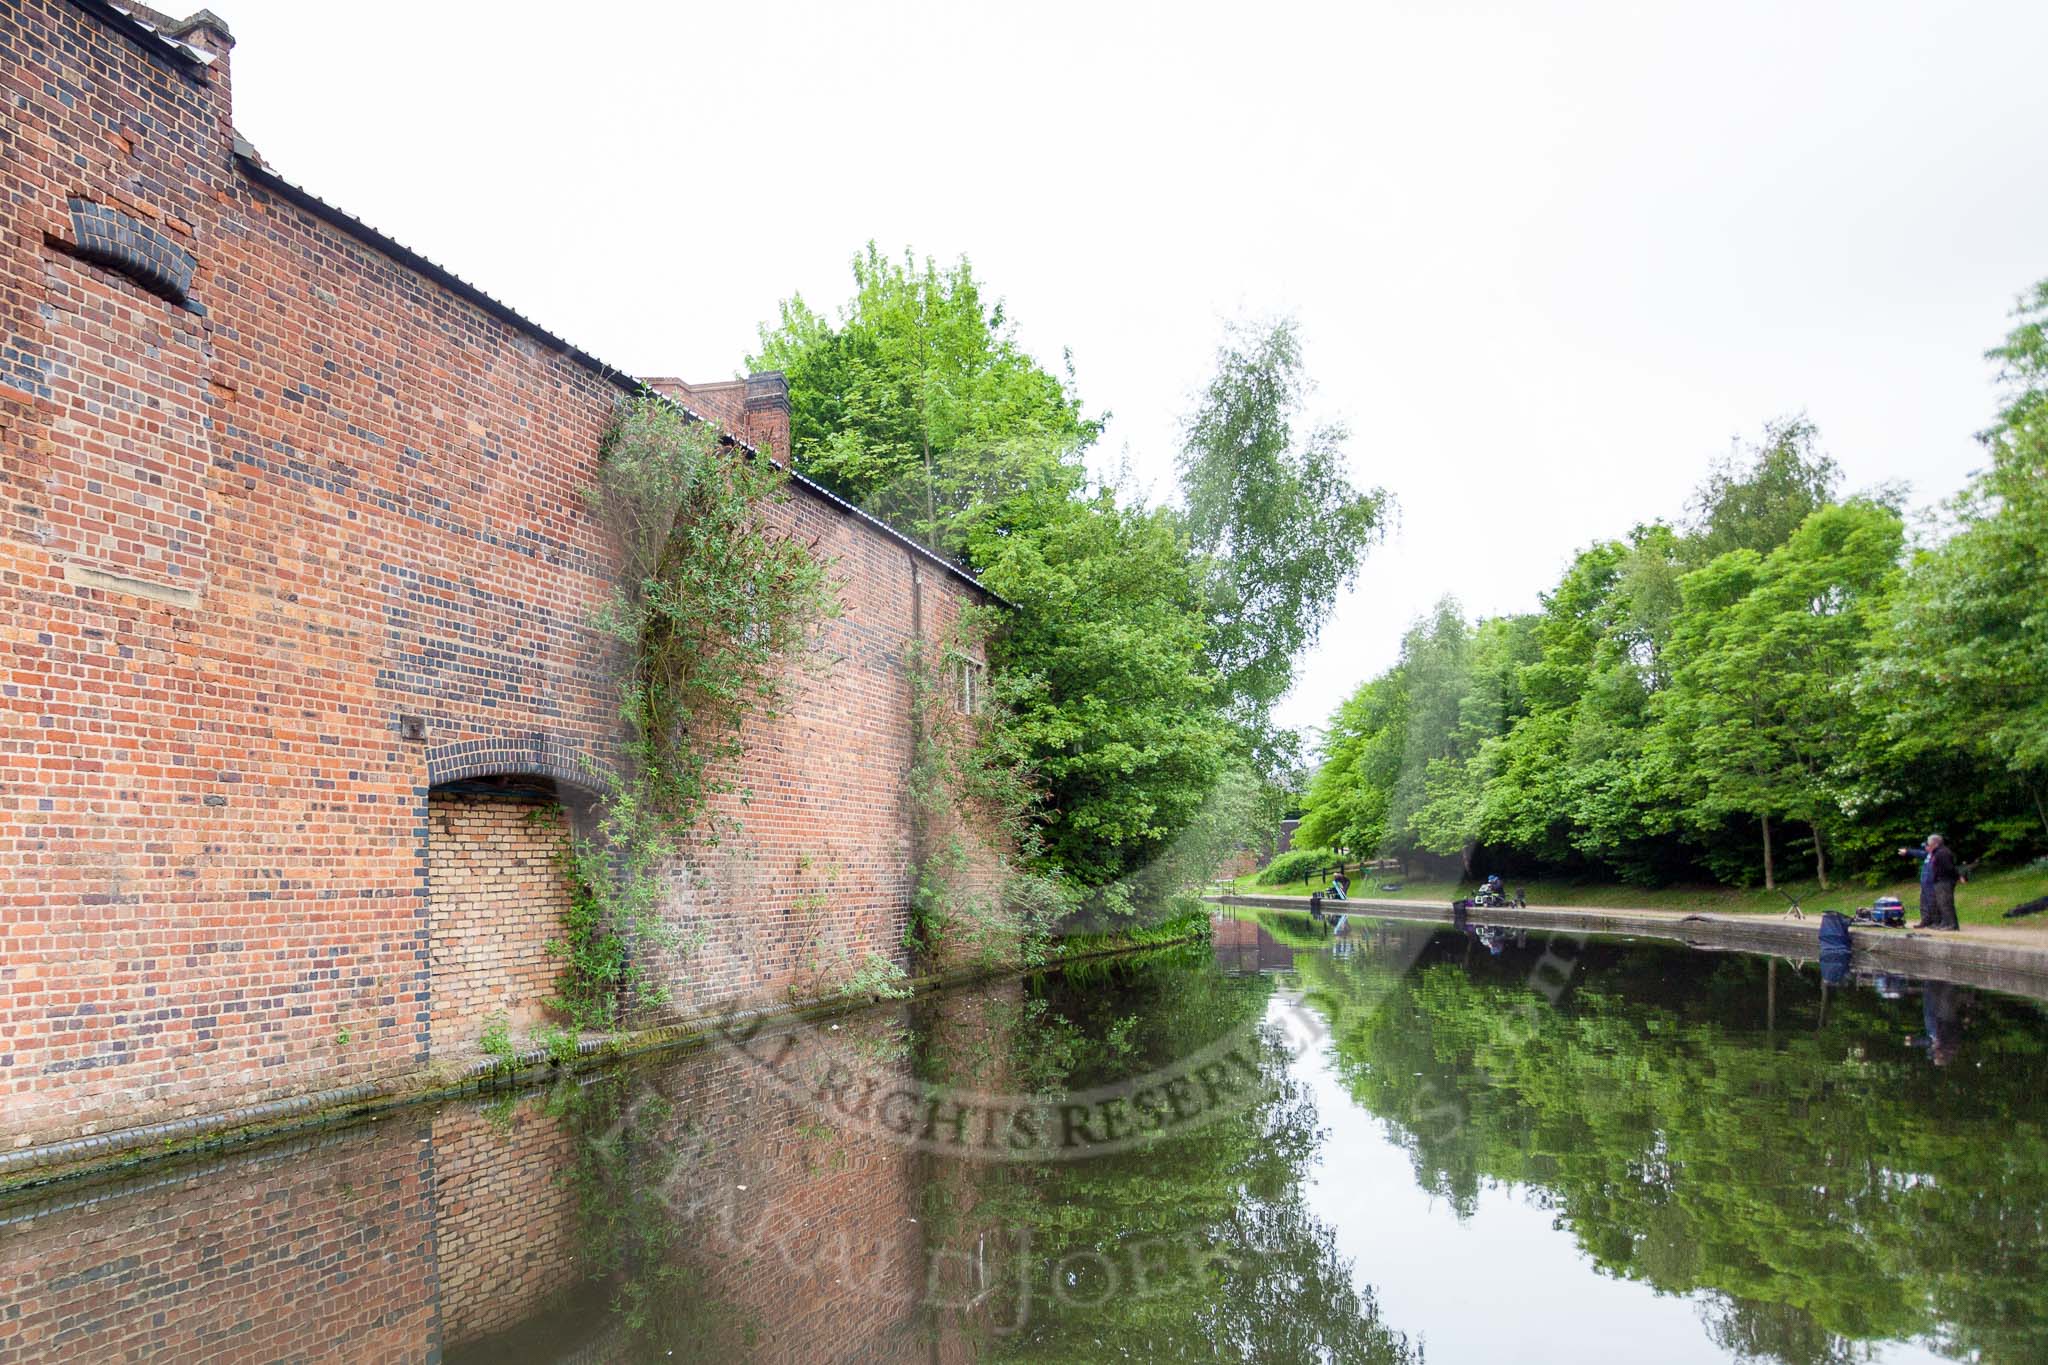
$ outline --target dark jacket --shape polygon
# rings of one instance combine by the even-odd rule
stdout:
[[[1936,883],[1945,882],[1954,883],[1960,879],[1954,854],[1945,843],[1931,852],[1928,859],[1931,875],[1928,879]]]

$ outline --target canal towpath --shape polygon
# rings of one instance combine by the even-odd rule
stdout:
[[[1857,969],[1934,977],[2048,1001],[2048,923],[2017,921],[2009,925],[1968,925],[1958,931],[1887,929],[1857,925],[1851,930]],[[1817,957],[1820,913],[1807,912],[1804,918],[1749,913],[1530,904],[1525,907],[1497,907],[1469,912],[1471,921],[1558,931],[1658,937],[1701,947],[1809,959]],[[1326,910],[1357,916],[1450,923],[1454,915],[1450,901],[1356,897],[1343,902],[1325,902]],[[1235,892],[1208,895],[1209,902],[1222,906],[1307,912],[1308,896]]]

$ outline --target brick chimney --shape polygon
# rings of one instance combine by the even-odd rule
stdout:
[[[201,48],[221,58],[234,46],[234,39],[225,22],[210,10],[202,9],[168,26],[168,36]]]
[[[226,23],[209,9],[202,9],[182,19],[129,0],[115,7],[126,23],[148,33],[181,61],[190,64],[198,82],[208,87],[207,100],[223,124],[231,122],[231,99],[228,56],[236,42]]]
[[[780,369],[749,374],[745,382],[745,422],[748,443],[785,464],[790,460],[790,418],[792,407],[785,374]]]
[[[746,379],[689,383],[673,377],[646,377],[641,382],[656,393],[687,406],[701,416],[719,425],[726,433],[782,463],[789,459],[790,400],[785,376],[780,370],[750,374]]]

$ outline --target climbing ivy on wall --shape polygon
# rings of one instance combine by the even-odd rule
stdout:
[[[1051,929],[1071,908],[1071,895],[1056,879],[1032,868],[1041,849],[1034,813],[1040,797],[1034,773],[1000,707],[979,683],[981,646],[997,621],[989,609],[969,607],[946,629],[930,639],[913,639],[905,656],[912,697],[913,766],[911,774],[913,855],[916,880],[907,940],[910,947],[941,965],[1044,961]]]
[[[628,1008],[657,1008],[668,999],[653,963],[681,945],[661,910],[684,841],[706,816],[706,798],[730,790],[749,719],[775,715],[798,668],[817,665],[809,644],[818,627],[840,611],[834,575],[814,543],[772,524],[771,509],[786,498],[786,475],[769,461],[724,445],[719,430],[650,393],[622,404],[601,445],[598,481],[585,492],[588,505],[612,536],[620,568],[617,586],[594,614],[593,624],[617,649],[621,735],[614,762],[592,765],[600,795],[592,830],[574,840],[567,859],[574,892],[563,938],[553,948],[565,961],[553,1004],[578,1028],[613,1028]],[[724,831],[713,821],[700,835],[715,844]]]

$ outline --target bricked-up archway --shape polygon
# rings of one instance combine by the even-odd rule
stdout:
[[[440,782],[430,789],[427,804],[427,848],[431,977],[430,1052],[434,1058],[472,1055],[484,1030],[501,1017],[516,1039],[548,1018],[543,1002],[553,993],[561,962],[547,951],[547,942],[560,937],[572,890],[563,861],[578,821],[587,815],[587,793],[541,773],[480,773]]]
[[[529,778],[549,781],[572,795],[575,801],[586,802],[596,795],[588,765],[590,760],[572,745],[555,736],[538,732],[522,738],[499,737],[451,742],[430,748],[426,753],[428,782],[435,787],[477,778]]]

